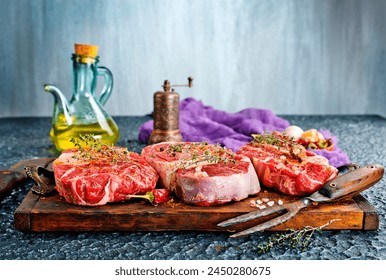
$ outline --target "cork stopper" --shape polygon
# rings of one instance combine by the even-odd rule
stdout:
[[[98,46],[94,45],[79,44],[75,44],[74,46],[75,50],[75,54],[77,55],[91,57],[96,57],[98,53]]]

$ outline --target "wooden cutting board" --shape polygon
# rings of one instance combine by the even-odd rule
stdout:
[[[280,199],[285,203],[292,202],[295,198],[268,191],[262,191],[258,195],[239,202],[234,202],[220,206],[202,207],[186,205],[175,200],[155,206],[138,200],[132,200],[120,203],[114,203],[103,206],[93,207],[71,205],[57,194],[47,197],[40,197],[30,191],[15,212],[14,217],[15,229],[27,232],[57,232],[68,231],[72,232],[95,231],[207,231],[215,232],[224,231],[234,232],[251,227],[272,217],[252,221],[242,224],[233,226],[225,229],[217,226],[218,222],[259,209],[250,206],[250,200],[267,198],[276,202]],[[283,224],[271,229],[271,231],[281,231],[289,229],[300,229],[306,226],[319,227],[334,220],[325,230],[376,230],[379,226],[379,215],[374,207],[361,195],[357,195],[353,199],[327,204],[312,205],[302,210],[292,219]]]

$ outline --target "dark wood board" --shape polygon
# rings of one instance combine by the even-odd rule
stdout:
[[[112,203],[107,205],[95,207],[79,206],[69,204],[56,193],[48,197],[40,197],[30,191],[14,213],[15,229],[25,232],[69,232],[102,231],[106,232],[117,231],[205,231],[215,232],[226,231],[232,232],[251,227],[272,217],[267,217],[263,219],[250,221],[243,224],[233,226],[225,229],[217,226],[218,222],[259,209],[250,206],[250,199],[267,198],[276,202],[280,199],[285,203],[292,202],[295,198],[264,190],[258,195],[239,202],[234,202],[220,206],[202,207],[187,205],[175,200],[155,206],[138,200],[132,200],[120,203]],[[324,230],[376,230],[379,226],[379,215],[374,207],[360,194],[353,198],[345,201],[326,204],[312,205],[300,211],[295,217],[283,224],[269,230],[280,231],[290,229],[300,229],[306,226],[318,227],[335,220]]]

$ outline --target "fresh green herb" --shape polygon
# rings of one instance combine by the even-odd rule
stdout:
[[[181,153],[182,151],[182,145],[180,144],[175,144],[177,145],[171,144],[171,146],[170,144],[167,152],[170,153],[178,153],[176,152]]]
[[[213,145],[213,149],[208,149],[208,142],[201,142],[199,143],[195,143],[191,146],[185,146],[182,150],[181,146],[181,153],[183,153],[178,163],[175,168],[170,171],[170,173],[177,171],[179,169],[183,169],[192,167],[197,166],[201,164],[210,164],[225,163],[223,164],[231,163],[236,164],[236,160],[234,158],[234,154],[223,147],[219,145]]]
[[[253,141],[251,142],[258,144],[266,144],[273,145],[279,147],[284,147],[293,142],[289,137],[284,134],[274,131],[270,133],[270,132],[267,131],[261,134],[252,134]]]
[[[192,160],[197,160],[198,156],[194,151],[192,154]]]
[[[125,148],[119,148],[102,143],[100,139],[95,137],[91,134],[86,134],[84,135],[80,135],[76,138],[71,138],[70,141],[78,149],[78,153],[71,156],[75,159],[89,160],[106,159],[114,163],[121,161],[134,161],[127,156],[131,153]]]
[[[79,138],[71,138],[70,141],[71,142],[75,145],[74,146],[80,150],[82,150],[86,147],[96,151],[100,151],[102,147],[102,146],[106,146],[106,145],[102,143],[100,139],[95,137],[93,134],[84,134],[86,135],[81,134],[77,137]]]
[[[148,192],[144,195],[128,195],[127,198],[139,198],[148,200],[150,203],[154,203],[153,202],[155,198],[154,194],[152,194],[154,193],[150,191]]]
[[[339,220],[341,219],[334,219],[319,227],[315,227],[307,226],[300,230],[296,230],[290,229],[286,232],[282,233],[278,233],[273,236],[269,238],[268,242],[258,246],[259,252],[262,253],[266,253],[275,246],[279,247],[292,248],[300,247],[303,252],[310,245],[312,236],[317,232],[322,233],[322,229],[326,227],[335,221]]]
[[[304,147],[300,144],[295,141],[285,134],[276,131],[270,132],[265,132],[261,134],[252,134],[253,141],[250,144],[258,146],[263,145],[272,145],[282,149],[283,153],[292,158],[300,162],[302,162],[306,156],[306,151]]]

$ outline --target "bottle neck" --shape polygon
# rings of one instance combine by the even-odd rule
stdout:
[[[89,57],[79,56],[74,54],[72,57],[73,63],[73,97],[76,99],[85,97],[89,98],[89,96],[94,94],[96,85],[97,67],[98,57]]]

